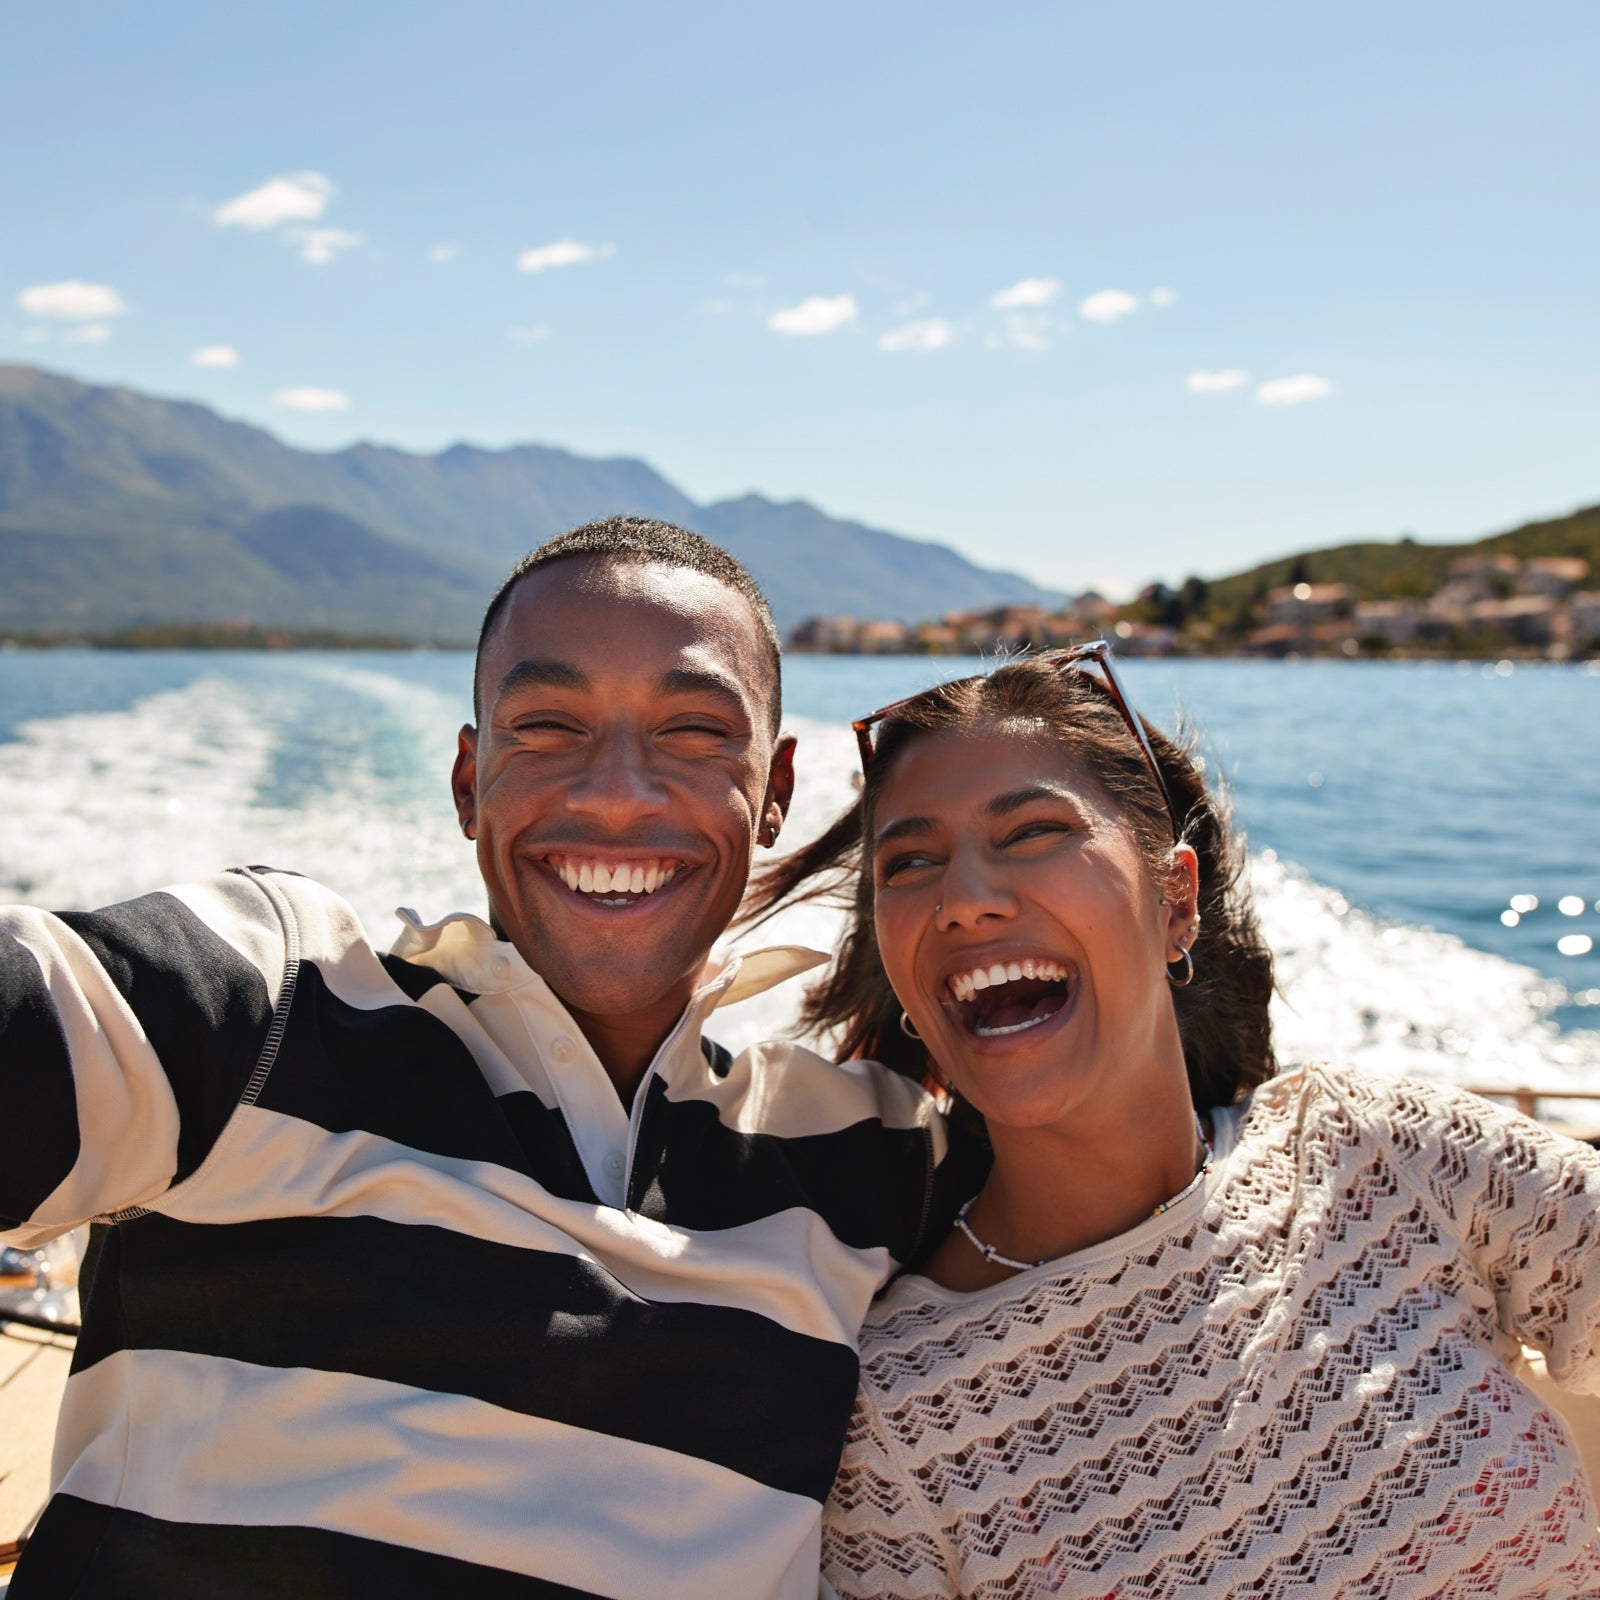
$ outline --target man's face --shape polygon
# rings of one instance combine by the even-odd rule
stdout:
[[[775,838],[792,792],[793,738],[777,739],[772,730],[773,671],[756,617],[744,596],[714,578],[678,567],[575,556],[534,571],[517,584],[484,650],[478,687],[481,726],[464,728],[452,783],[462,824],[475,843],[495,925],[576,1014],[618,1017],[659,1011],[669,1024],[686,1003],[707,953],[733,917],[746,885],[754,841]]]

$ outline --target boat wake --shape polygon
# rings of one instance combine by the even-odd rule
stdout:
[[[207,676],[118,710],[24,722],[0,749],[0,898],[71,910],[107,903],[245,862],[290,867],[325,881],[349,899],[379,942],[386,944],[397,904],[412,904],[427,918],[483,905],[473,854],[456,827],[446,784],[461,710],[455,696],[357,667],[308,660],[265,693],[234,677]],[[1263,927],[1279,963],[1274,1025],[1281,1060],[1328,1059],[1483,1088],[1600,1089],[1600,1029],[1558,1027],[1550,1014],[1571,999],[1548,978],[1443,932],[1379,920],[1268,851],[1252,857],[1251,878]],[[814,837],[852,799],[856,756],[847,726],[794,717],[801,740],[798,789],[784,845]],[[794,1028],[800,986],[790,985],[732,1008],[718,1019],[717,1034],[733,1047]],[[843,913],[811,905],[784,913],[752,938],[835,948]],[[1547,1105],[1581,1123],[1600,1120],[1593,1107]]]

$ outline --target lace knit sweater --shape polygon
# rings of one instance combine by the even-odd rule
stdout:
[[[907,1276],[878,1303],[863,1339],[863,1390],[825,1526],[825,1574],[844,1600],[1226,1596],[1600,1596],[1595,1507],[1576,1452],[1559,1423],[1512,1373],[1521,1341],[1547,1352],[1550,1375],[1566,1387],[1600,1393],[1600,1154],[1479,1099],[1436,1086],[1315,1068],[1273,1079],[1246,1106],[1216,1113],[1217,1156],[1206,1183],[1172,1210],[1111,1241],[965,1295]]]

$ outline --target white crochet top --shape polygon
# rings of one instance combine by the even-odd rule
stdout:
[[[1314,1067],[1272,1079],[1244,1106],[1216,1112],[1216,1159],[1204,1185],[1177,1206],[1115,1239],[969,1294],[905,1276],[876,1305],[863,1337],[863,1389],[825,1524],[825,1576],[845,1600],[1061,1595],[1083,1600],[1192,1596],[1550,1597],[1600,1595],[1595,1506],[1576,1451],[1558,1422],[1513,1374],[1522,1341],[1546,1352],[1551,1377],[1567,1387],[1600,1393],[1600,1154],[1475,1097],[1434,1085]]]

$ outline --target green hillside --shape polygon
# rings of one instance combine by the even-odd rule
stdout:
[[[1590,561],[1592,574],[1600,575],[1600,505],[1588,507],[1561,518],[1532,523],[1467,544],[1425,544],[1410,540],[1353,543],[1284,557],[1208,583],[1205,613],[1213,620],[1226,623],[1265,592],[1290,582],[1349,583],[1359,599],[1423,597],[1434,592],[1446,579],[1452,561],[1473,553],[1505,552],[1524,560],[1536,556],[1580,556]]]

